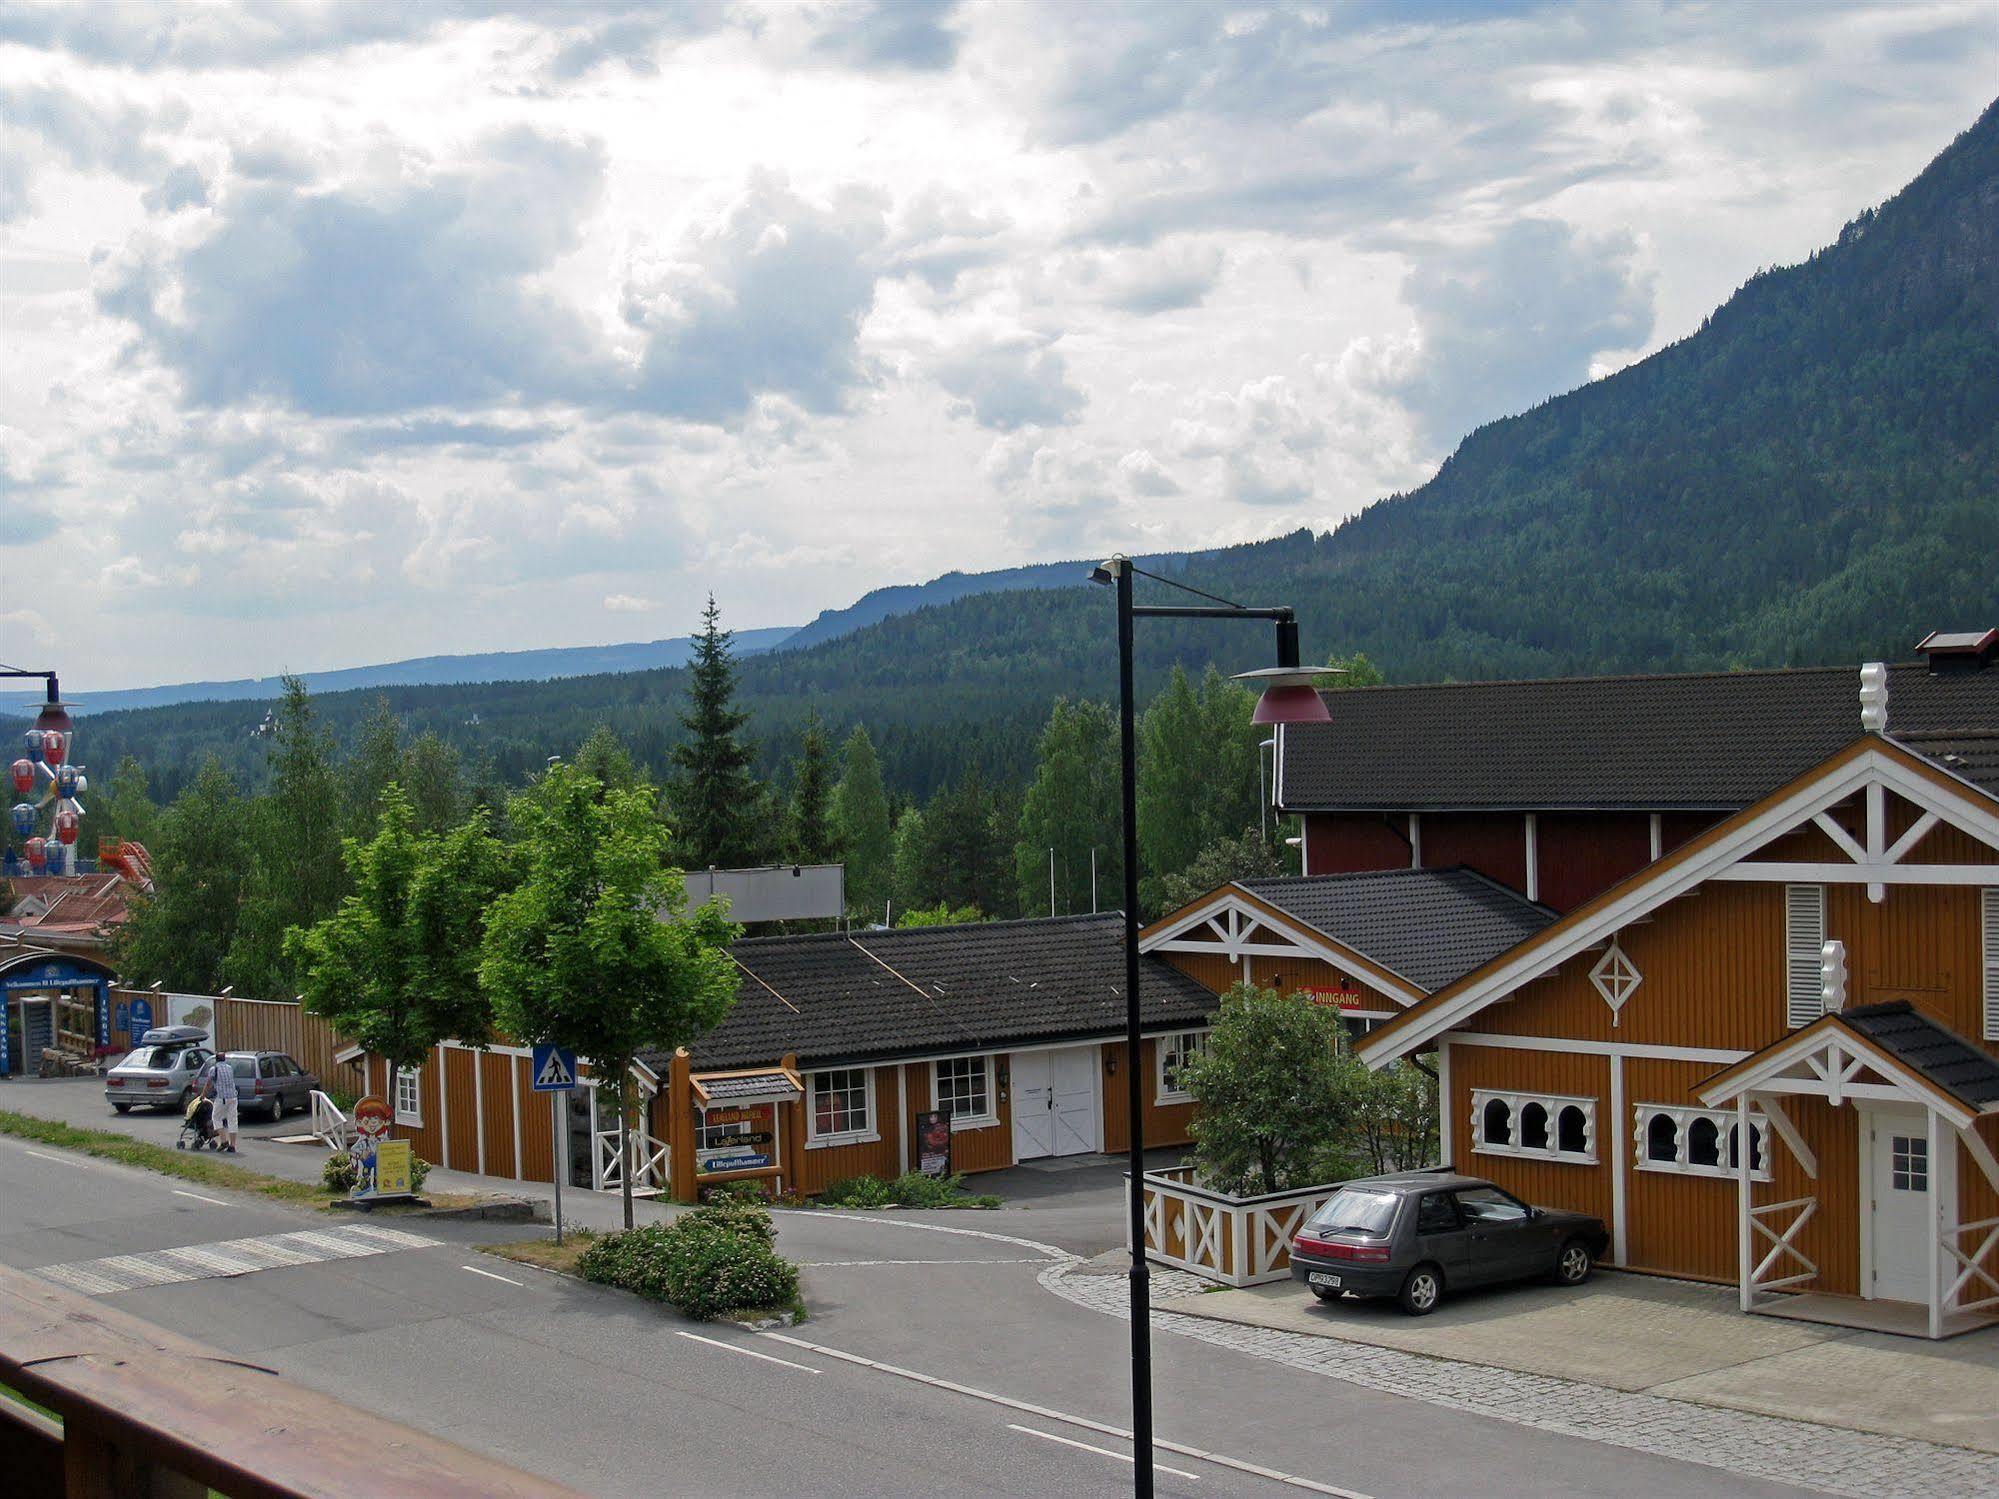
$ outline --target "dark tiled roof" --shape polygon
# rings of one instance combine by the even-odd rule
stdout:
[[[780,1069],[763,1072],[738,1074],[733,1076],[697,1078],[701,1090],[711,1101],[724,1102],[732,1099],[750,1097],[763,1097],[773,1093],[786,1092],[795,1093],[796,1089],[790,1077]]]
[[[697,1069],[745,1067],[771,1063],[790,1051],[804,1067],[927,1055],[1112,1034],[1124,1024],[1123,917],[1113,914],[746,940],[731,947],[741,972],[737,1001],[720,1026],[688,1047]],[[1141,996],[1145,1028],[1152,1032],[1203,1020],[1219,1003],[1210,991],[1158,959],[1142,959]],[[657,1071],[667,1059],[647,1057]]]
[[[1244,889],[1315,930],[1399,974],[1426,991],[1434,991],[1555,921],[1554,912],[1475,872],[1463,868],[1402,870],[1342,875],[1262,879],[1241,882]]]
[[[1382,687],[1324,693],[1333,721],[1284,729],[1281,801],[1288,810],[1665,809],[1738,810],[1828,758],[1861,735],[1858,669],[1839,668]],[[1931,675],[1922,664],[1889,668],[1888,732],[1933,759],[1957,750],[1965,761],[1948,767],[1999,795],[1999,669]]]
[[[1999,1101],[1999,1060],[1917,1010],[1906,1000],[1849,1008],[1840,1015],[1845,1023],[1948,1093],[1978,1108]]]

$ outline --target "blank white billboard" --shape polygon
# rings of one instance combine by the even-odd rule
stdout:
[[[845,911],[843,863],[816,865],[779,865],[755,868],[690,870],[684,876],[690,909],[719,897],[728,901],[730,919],[744,923],[780,920],[839,919]]]

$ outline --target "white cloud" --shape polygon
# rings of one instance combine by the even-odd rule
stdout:
[[[711,586],[739,625],[794,624],[885,582],[1101,550],[1171,550],[1335,522],[1380,494],[1418,484],[1472,424],[1531,404],[1681,337],[1758,266],[1798,259],[1914,174],[1991,100],[1990,0],[1828,0],[1773,8],[1584,6],[1579,0],[958,4],[945,0],[690,0],[685,4],[471,0],[401,8],[344,0],[191,6],[162,0],[23,0],[0,12],[0,412],[6,578],[65,578],[64,679],[104,685],[585,640],[635,601],[663,632],[688,629]]]
[[[608,611],[615,613],[645,613],[653,611],[657,607],[653,600],[623,593],[614,593],[604,596],[603,607]]]

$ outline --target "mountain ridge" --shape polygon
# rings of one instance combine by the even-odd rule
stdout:
[[[1999,580],[1991,563],[1999,530],[1999,105],[1993,105],[1903,189],[1803,262],[1755,274],[1693,333],[1616,373],[1474,430],[1423,486],[1376,502],[1329,533],[1308,532],[1176,557],[1190,582],[1249,604],[1292,604],[1313,658],[1364,650],[1396,681],[1715,669],[1904,658],[1927,629],[1999,625]],[[1017,782],[1055,697],[1109,697],[1116,681],[1109,597],[1085,584],[1085,564],[1040,564],[995,575],[946,574],[940,590],[878,589],[810,635],[741,662],[741,688],[769,770],[794,749],[808,708],[837,733],[866,722],[894,787],[919,797],[970,770]],[[658,774],[678,734],[681,674],[669,669],[547,683],[398,689],[393,702],[416,729],[433,726],[513,778],[604,721]],[[1264,633],[1202,622],[1147,620],[1136,637],[1141,691],[1153,690],[1173,665],[1268,665]],[[93,729],[104,749],[160,755],[169,785],[203,749],[231,745],[241,716],[189,708],[131,715]],[[360,721],[360,693],[322,700],[336,727]],[[973,585],[992,576],[1027,580],[1036,600]]]

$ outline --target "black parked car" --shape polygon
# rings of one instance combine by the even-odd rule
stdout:
[[[1567,1286],[1586,1282],[1610,1238],[1603,1221],[1591,1215],[1529,1206],[1488,1181],[1441,1170],[1360,1179],[1344,1185],[1293,1239],[1290,1272],[1321,1300],[1330,1302],[1345,1294],[1396,1297],[1405,1313],[1422,1316],[1435,1309],[1446,1290],[1544,1276]]]

